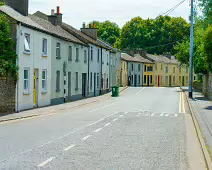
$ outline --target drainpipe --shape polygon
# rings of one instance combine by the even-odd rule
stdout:
[[[101,66],[100,79],[100,95],[102,95],[102,82],[103,84],[102,79],[102,55],[103,51],[101,47],[101,60],[100,64],[101,62],[100,68]]]
[[[20,49],[19,51],[20,43],[20,38],[22,34],[21,25],[21,23],[19,23],[18,28],[19,26],[19,31],[17,33],[17,42],[16,49],[16,53],[18,57],[17,58],[16,63],[19,68],[20,65],[20,59],[19,61],[20,53]],[[20,105],[19,107],[20,103],[20,82],[19,75],[18,73],[18,78],[16,86],[16,111],[17,113],[20,112]],[[19,70],[18,71],[19,73]]]
[[[89,82],[90,78],[90,46],[89,44],[88,51],[88,81],[87,85],[88,83],[87,88],[87,92],[88,94],[87,95],[89,96],[89,92],[90,86]]]

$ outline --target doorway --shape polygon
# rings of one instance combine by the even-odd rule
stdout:
[[[151,76],[147,75],[147,85],[149,88],[150,84],[150,77]]]
[[[184,81],[184,76],[182,76],[182,86],[186,85],[184,84],[185,80]]]
[[[135,73],[134,78],[134,87],[136,87],[137,83],[137,75]]]
[[[34,80],[33,95],[33,101],[34,107],[38,107],[38,69],[34,69]]]
[[[82,73],[82,96],[85,97],[86,97],[86,73]]]
[[[94,96],[96,96],[96,73],[94,73]]]
[[[71,99],[71,72],[68,72],[68,98],[70,102]]]
[[[158,74],[158,87],[160,87],[160,76]]]
[[[172,76],[169,76],[169,87],[173,86],[172,85],[172,82],[171,84],[172,80]]]

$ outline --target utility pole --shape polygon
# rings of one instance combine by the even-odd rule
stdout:
[[[189,89],[189,98],[192,98],[192,91],[193,75],[193,54],[194,38],[194,0],[191,0],[191,10],[190,25],[191,23],[190,30],[190,61],[189,59],[190,67],[190,74]]]

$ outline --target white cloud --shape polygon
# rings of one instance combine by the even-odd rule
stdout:
[[[108,20],[115,22],[121,27],[129,20],[134,17],[139,16],[145,19],[149,17],[150,18],[154,18],[161,14],[165,12],[180,2],[182,0],[132,0],[128,1],[124,0],[89,0],[91,1],[85,0],[29,0],[30,9],[30,13],[33,13],[39,10],[47,14],[50,14],[51,9],[56,9],[56,5],[61,7],[61,13],[63,13],[63,20],[66,22],[79,29],[83,22],[89,22],[93,20],[103,21]],[[184,3],[169,15],[173,16],[181,16],[187,20],[190,12],[189,2],[187,1]]]

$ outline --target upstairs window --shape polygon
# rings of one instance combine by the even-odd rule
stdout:
[[[168,73],[168,67],[166,67],[166,73]]]
[[[131,65],[132,67],[131,68],[133,72],[133,64]]]
[[[173,73],[175,73],[175,66],[173,69]]]
[[[30,52],[30,34],[25,33],[24,42],[24,51],[29,52]]]
[[[87,52],[88,51],[84,50],[84,62],[87,63]]]
[[[140,71],[140,64],[138,64],[138,71]]]
[[[71,61],[72,61],[72,46],[69,46],[69,51],[68,55],[69,53],[68,60]]]
[[[57,43],[56,46],[56,58],[59,59],[60,59],[60,43]]]
[[[97,59],[98,63],[100,59],[100,49],[98,49]]]
[[[76,48],[76,62],[80,61],[79,60],[79,48]]]
[[[47,56],[47,39],[43,38],[42,45],[42,52],[43,56]]]
[[[47,70],[42,70],[42,91],[47,91]]]
[[[93,59],[93,48],[91,46],[91,62]]]

